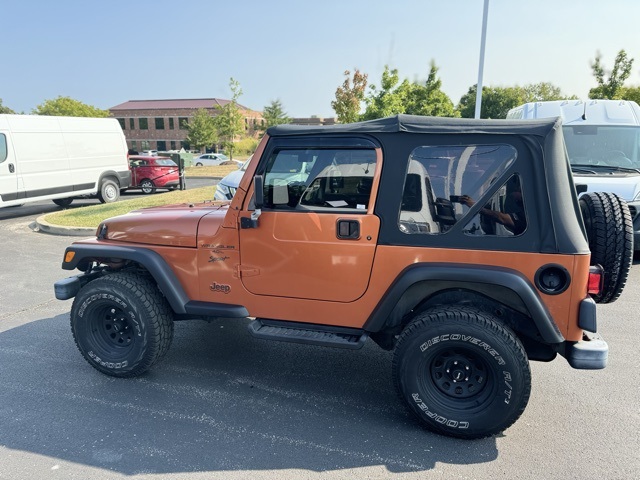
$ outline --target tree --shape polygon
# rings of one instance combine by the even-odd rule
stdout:
[[[625,100],[634,101],[640,104],[640,87],[623,87],[620,91],[620,98]]]
[[[335,100],[331,102],[331,106],[336,113],[338,122],[343,123],[352,123],[358,121],[360,116],[361,105],[365,98],[365,92],[367,84],[368,75],[362,73],[355,67],[352,79],[349,69],[344,72],[346,78],[342,85],[336,89]]]
[[[530,102],[547,101],[566,99],[578,99],[575,95],[567,96],[562,93],[561,89],[548,82],[542,82],[534,84],[529,84],[522,87],[517,86],[513,87],[483,87],[481,114],[481,118],[505,118],[510,109],[522,104]],[[475,114],[476,90],[478,85],[473,85],[469,90],[460,100],[457,109],[463,118],[473,118]]]
[[[205,108],[201,108],[196,111],[191,122],[187,124],[188,133],[186,139],[189,144],[201,151],[205,148],[212,145],[217,142],[217,133],[214,119]]]
[[[366,109],[362,117],[363,120],[367,120],[387,117],[397,114],[404,113],[404,102],[402,96],[402,90],[398,93],[399,88],[394,90],[399,81],[398,69],[389,70],[391,69],[386,65],[381,80],[381,88],[379,91],[375,85],[369,85],[370,94],[365,98]]]
[[[438,116],[453,117],[458,115],[451,100],[441,89],[442,82],[437,76],[438,69],[433,60],[430,64],[430,70],[428,78],[424,85],[416,83],[403,82],[399,88],[401,97],[403,98],[405,109],[404,113],[415,115]]]
[[[96,107],[86,104],[72,98],[60,96],[53,100],[47,100],[42,104],[33,109],[31,113],[38,115],[62,116],[81,117],[109,117],[109,111],[100,109]]]
[[[560,88],[548,82],[541,82],[539,83],[526,85],[523,87],[523,103],[544,101],[548,101],[570,99],[578,99],[578,97],[574,95],[568,96],[563,94]]]
[[[243,116],[237,103],[238,98],[242,95],[242,90],[239,83],[231,77],[229,85],[232,92],[232,97],[231,101],[221,107],[217,106],[219,113],[214,119],[218,136],[223,146],[227,151],[231,159],[233,159],[234,143],[235,136],[240,134],[244,131]]]
[[[280,100],[272,100],[270,104],[264,107],[263,113],[263,117],[265,121],[265,128],[282,124],[286,124],[290,123],[290,119],[284,111],[282,104]]]
[[[15,114],[15,111],[14,111],[8,107],[7,107],[2,104],[2,100],[0,97],[0,114]]]
[[[594,99],[620,99],[621,92],[624,82],[630,75],[634,59],[628,59],[624,49],[619,51],[615,59],[613,68],[610,72],[606,72],[601,62],[601,56],[598,51],[595,61],[591,66],[594,75],[598,84],[598,86],[589,90],[589,98]],[[605,73],[609,73],[609,78],[605,81]]]

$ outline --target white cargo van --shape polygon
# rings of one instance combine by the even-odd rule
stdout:
[[[616,193],[628,203],[634,226],[634,249],[640,251],[640,108],[636,102],[619,100],[563,100],[555,101],[528,103],[510,110],[506,118],[513,119],[535,119],[549,117],[561,117],[566,146],[574,178],[578,191],[604,191]]]
[[[108,203],[118,200],[121,189],[129,188],[131,175],[128,165],[126,140],[117,119],[20,115],[2,115],[0,117],[0,207],[13,206],[40,200],[50,200],[61,206],[68,206],[76,196],[96,194],[101,202]]]

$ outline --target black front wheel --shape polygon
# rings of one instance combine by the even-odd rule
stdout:
[[[527,357],[522,345],[514,333],[496,321],[492,316],[474,309],[454,306],[445,306],[429,310],[418,315],[405,329],[398,340],[393,362],[393,379],[399,394],[405,401],[409,408],[426,427],[437,433],[460,438],[482,438],[500,433],[514,423],[520,416],[528,403],[531,387],[531,374]]]
[[[72,332],[77,346],[88,363],[101,372],[115,377],[133,377],[141,374],[162,358],[170,346],[173,335],[173,313],[155,283],[146,278],[129,273],[113,273],[92,281],[83,287],[74,300],[70,315]]]

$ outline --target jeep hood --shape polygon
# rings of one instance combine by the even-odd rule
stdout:
[[[187,204],[152,207],[130,212],[130,213],[105,220],[98,228],[98,237],[121,242],[182,247],[196,247],[199,221],[207,215],[209,226],[212,222],[221,225],[228,208],[228,203],[223,204],[207,202],[200,204]]]

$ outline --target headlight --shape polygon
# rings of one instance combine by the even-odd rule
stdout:
[[[231,198],[229,190],[229,188],[225,185],[221,183],[217,183],[216,190],[214,195],[214,199],[221,200],[227,200]]]

